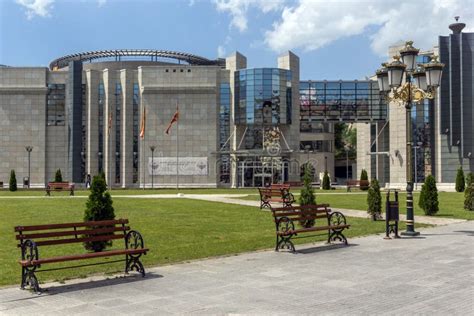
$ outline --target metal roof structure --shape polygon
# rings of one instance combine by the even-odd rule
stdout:
[[[225,65],[225,60],[223,59],[212,60],[199,56],[187,53],[162,50],[144,49],[118,49],[114,50],[102,50],[78,53],[64,56],[53,60],[50,64],[50,70],[63,68],[68,66],[69,62],[74,61],[86,61],[91,62],[98,59],[108,59],[115,58],[116,61],[121,61],[121,57],[150,57],[152,61],[158,61],[158,58],[165,58],[177,60],[179,62],[183,61],[191,65],[214,65],[221,66]]]

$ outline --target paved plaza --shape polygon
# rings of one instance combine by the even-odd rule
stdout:
[[[383,240],[381,235],[350,239],[349,247],[318,244],[299,246],[297,254],[269,250],[226,257],[195,261],[181,264],[149,268],[147,277],[143,279],[137,276],[104,278],[100,277],[70,281],[65,284],[54,283],[42,285],[49,291],[38,295],[12,287],[0,290],[0,314],[11,315],[118,315],[200,314],[213,315],[236,314],[286,314],[301,315],[305,314],[372,315],[402,315],[406,314],[427,315],[465,315],[474,314],[474,221],[423,229],[420,238],[393,240]]]

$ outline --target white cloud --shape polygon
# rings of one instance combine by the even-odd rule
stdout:
[[[28,19],[32,19],[35,15],[42,17],[49,17],[52,4],[54,3],[54,0],[16,0],[16,3],[26,8],[26,14]]]
[[[466,10],[470,5],[470,0],[400,0],[394,1],[366,0],[362,1],[352,0],[336,0],[330,1],[308,0],[300,0],[295,6],[283,8],[281,20],[273,24],[272,29],[265,33],[265,42],[272,49],[279,52],[296,48],[301,48],[307,51],[316,50],[337,40],[364,33],[376,28],[375,33],[370,33],[371,49],[379,55],[386,55],[390,45],[401,40],[414,40],[417,47],[424,49],[428,49],[437,44],[437,35],[449,33],[448,25],[454,22],[453,16],[460,14],[463,21],[473,21],[473,14],[471,10]]]
[[[107,0],[98,0],[98,7],[102,7],[106,4]]]
[[[226,56],[226,50],[224,46],[220,45],[219,45],[217,49],[217,52],[218,58],[225,58]]]
[[[253,7],[265,13],[282,9],[284,4],[286,0],[213,0],[215,4],[218,11],[225,12],[229,13],[232,16],[231,25],[229,26],[237,28],[241,33],[247,29],[248,18],[247,20],[247,13],[249,9]]]
[[[189,6],[191,7],[194,6],[195,2],[195,0],[189,0],[188,5]]]

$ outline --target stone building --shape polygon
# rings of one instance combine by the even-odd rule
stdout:
[[[55,171],[60,168],[65,179],[78,184],[84,183],[86,175],[94,175],[104,171],[108,183],[115,187],[176,187],[259,186],[275,182],[300,181],[299,57],[289,52],[278,59],[278,67],[248,69],[244,55],[237,53],[225,59],[211,60],[190,54],[155,50],[113,50],[89,52],[65,56],[52,61],[49,67],[0,67],[0,181],[7,185],[10,172],[14,168],[20,181],[30,173],[30,187],[43,187],[54,178]],[[164,132],[178,108],[179,120],[171,127],[169,135]],[[29,172],[26,146],[32,146]],[[332,168],[332,159],[328,151],[327,168]],[[142,121],[145,121],[144,136],[140,136]]]

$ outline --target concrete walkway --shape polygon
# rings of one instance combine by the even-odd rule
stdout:
[[[427,315],[474,315],[474,221],[467,222],[424,229],[420,238],[392,240],[383,240],[381,235],[350,239],[351,247],[326,245],[320,244],[297,246],[299,251],[295,254],[284,252],[264,251],[149,269],[145,279],[136,276],[105,279],[99,277],[70,281],[65,284],[52,283],[43,285],[48,291],[41,295],[20,290],[16,287],[0,290],[0,315],[149,315],[182,314],[219,315],[230,314],[275,315],[402,315],[406,314]]]
[[[185,198],[212,201],[224,203],[236,204],[249,206],[260,207],[260,202],[252,200],[243,200],[238,197],[243,197],[248,195],[240,195],[242,196],[234,195],[184,195]],[[415,215],[415,222],[434,225],[444,225],[464,222],[467,220],[461,219],[457,219],[438,217],[423,216]],[[346,215],[350,217],[367,218],[368,216],[367,212],[365,211],[349,209],[332,208],[333,211],[339,211]],[[400,221],[406,221],[406,215],[400,214]]]

